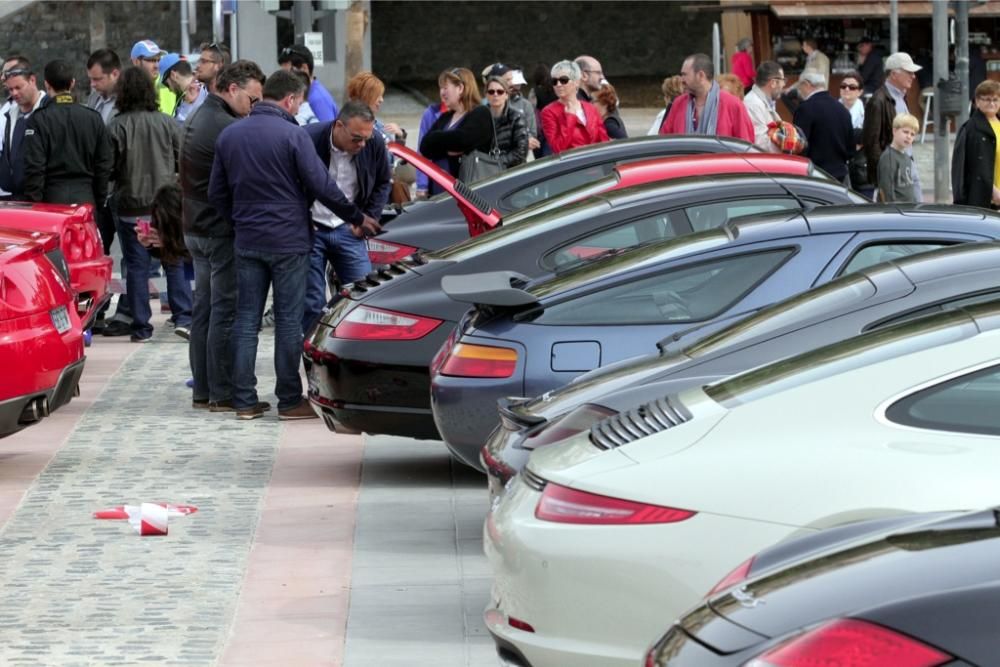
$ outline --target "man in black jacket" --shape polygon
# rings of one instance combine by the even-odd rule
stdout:
[[[185,125],[180,156],[180,183],[183,195],[183,222],[185,243],[193,260],[196,284],[190,334],[189,355],[193,378],[193,407],[219,412],[232,410],[232,363],[231,330],[235,315],[237,290],[234,251],[234,234],[231,222],[223,218],[209,201],[208,191],[217,138],[226,127],[249,114],[253,104],[261,98],[265,76],[257,64],[247,60],[240,60],[222,69],[217,79],[217,93],[210,94]]]
[[[345,196],[365,214],[378,222],[388,200],[392,185],[388,152],[379,134],[374,131],[374,116],[366,104],[350,100],[341,109],[336,121],[307,125],[306,129],[322,162],[328,166],[330,175]],[[307,333],[318,319],[326,302],[326,263],[330,261],[341,283],[350,283],[362,278],[373,269],[367,253],[367,245],[362,228],[347,224],[319,201],[313,203],[311,213],[315,231],[313,238],[302,331]]]
[[[803,131],[807,140],[807,148],[805,154],[816,165],[839,181],[846,181],[848,170],[847,162],[854,153],[853,127],[849,111],[828,93],[826,77],[818,72],[803,72],[799,79],[799,92],[803,100],[796,109],[792,122]]]
[[[48,96],[37,111],[29,119],[23,142],[25,166],[24,194],[28,200],[52,203],[86,203],[103,205],[107,197],[109,179],[113,163],[111,144],[102,118],[97,112],[75,102],[71,91],[75,83],[70,65],[64,61],[54,59],[44,67],[44,78]]]

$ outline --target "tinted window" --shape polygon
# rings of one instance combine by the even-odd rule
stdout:
[[[550,198],[608,175],[615,168],[613,163],[594,165],[575,171],[560,174],[548,179],[527,186],[510,193],[501,200],[501,207],[510,210],[519,210],[546,199]]]
[[[1000,435],[1000,410],[996,410],[1000,402],[1000,368],[993,366],[920,391],[896,402],[886,412],[887,418],[897,423],[927,429],[993,435]]]
[[[876,264],[943,247],[947,244],[926,242],[902,243],[883,243],[868,245],[857,251],[838,275],[853,272]]]
[[[537,321],[543,324],[559,325],[673,323],[694,322],[717,316],[750,291],[763,279],[777,269],[795,250],[785,249],[731,256],[677,269],[594,292],[547,307]]]
[[[716,401],[730,407],[768,396],[786,389],[811,382],[884,360],[962,339],[979,331],[967,313],[962,310],[925,320],[905,322],[897,326],[878,330],[750,370],[704,387],[705,392]]]
[[[686,230],[682,214],[678,212],[662,212],[655,215],[627,222],[610,229],[605,229],[575,240],[545,255],[542,260],[542,266],[550,270],[556,270],[592,257],[607,250],[629,248],[660,240],[674,238],[678,227]]]
[[[694,358],[797,324],[804,325],[823,315],[834,315],[847,306],[855,305],[860,308],[864,302],[876,293],[874,285],[864,276],[850,276],[825,285],[768,307],[754,315],[721,330],[685,349],[684,354]]]
[[[685,210],[692,227],[695,231],[700,231],[721,226],[731,219],[736,217],[772,211],[802,208],[795,200],[788,198],[769,198],[767,199],[757,199],[715,202],[689,207]]]

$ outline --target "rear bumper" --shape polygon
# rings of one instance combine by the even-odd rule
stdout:
[[[328,401],[317,394],[310,387],[309,398],[314,408],[318,410],[328,429],[339,433],[354,434],[364,433],[389,435],[419,439],[436,440],[440,439],[429,410],[416,408],[400,408],[345,404],[335,407],[328,405]]]
[[[84,369],[86,358],[84,357],[64,368],[55,387],[14,397],[0,402],[0,437],[12,434],[33,423],[39,421],[52,412],[66,404],[77,394],[78,385]]]
[[[110,284],[112,276],[113,262],[111,257],[103,256],[96,259],[78,262],[69,265],[72,286],[77,295],[76,300],[78,314],[84,323],[84,328],[88,328],[99,310],[110,297]]]

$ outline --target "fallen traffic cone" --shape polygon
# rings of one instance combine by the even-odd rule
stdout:
[[[168,519],[168,510],[163,505],[152,503],[143,503],[139,506],[125,506],[129,523],[141,536],[154,535],[166,535],[168,531],[167,527]]]
[[[114,520],[126,520],[130,517],[124,506],[117,506],[112,508],[96,511],[92,514],[95,519]],[[154,503],[166,509],[168,517],[177,518],[189,515],[198,511],[197,507],[190,505],[177,505],[169,503]]]

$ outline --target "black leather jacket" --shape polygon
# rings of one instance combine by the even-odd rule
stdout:
[[[28,200],[62,204],[79,203],[103,204],[107,197],[109,180],[113,164],[112,147],[102,117],[95,111],[75,102],[70,94],[48,96],[29,119],[22,149],[24,153],[24,195]]]
[[[179,164],[181,189],[183,194],[183,226],[185,234],[213,238],[234,236],[234,232],[231,223],[220,215],[209,201],[208,192],[215,152],[215,141],[223,130],[239,118],[222,98],[211,93],[186,123],[183,132]]]
[[[521,112],[511,107],[508,102],[499,117],[494,118],[497,144],[501,155],[501,163],[505,169],[525,163],[528,147],[528,132],[526,122]]]

